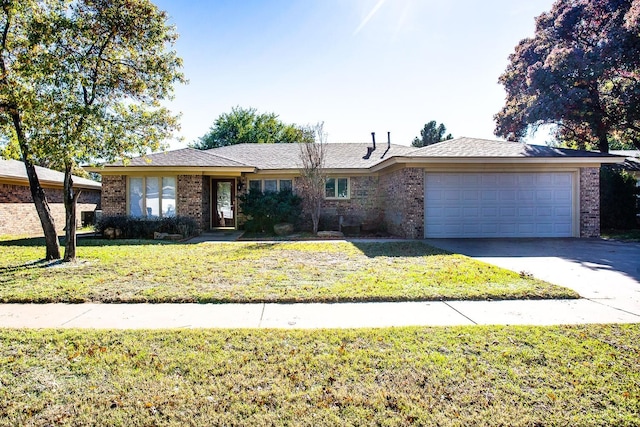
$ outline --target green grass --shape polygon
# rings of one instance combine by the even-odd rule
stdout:
[[[490,299],[576,298],[577,294],[573,291],[464,257],[450,254],[420,242],[351,243],[333,242],[159,244],[146,241],[113,241],[82,239],[77,250],[80,261],[75,263],[51,264],[38,261],[45,252],[38,239],[0,241],[0,302],[236,302],[307,302]]]
[[[587,325],[567,327],[478,327],[292,331],[272,330],[93,331],[62,330],[0,330],[0,426],[29,425],[121,425],[125,426],[170,425],[434,425],[447,426],[478,425],[536,426],[541,425],[602,426],[636,426],[640,424],[640,325]]]
[[[608,239],[612,239],[625,241],[640,242],[640,229],[633,229],[631,230],[603,230],[601,234],[603,238]]]

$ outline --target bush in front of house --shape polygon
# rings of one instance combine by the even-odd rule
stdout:
[[[244,224],[245,230],[252,232],[273,232],[273,225],[280,223],[289,223],[296,224],[300,219],[302,213],[301,198],[290,190],[284,190],[277,192],[266,191],[264,193],[258,190],[252,189],[247,193],[239,196],[240,206],[242,213],[248,218]]]
[[[105,236],[105,230],[112,229],[121,231],[113,237],[121,238],[142,239],[152,239],[155,232],[174,234],[179,234],[186,238],[197,234],[197,225],[194,219],[190,217],[178,216],[159,218],[136,217],[120,215],[118,216],[104,216],[95,224],[95,230]]]
[[[637,227],[637,217],[638,211],[637,207],[638,187],[636,187],[636,180],[632,175],[625,171],[618,170],[608,167],[602,167],[600,178],[601,218],[601,229],[631,229]]]

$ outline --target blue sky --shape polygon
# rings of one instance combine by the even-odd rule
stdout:
[[[504,91],[497,81],[507,64],[509,55],[520,39],[534,35],[534,17],[551,8],[553,0],[242,0],[156,0],[156,4],[168,13],[180,36],[176,49],[184,61],[184,73],[191,83],[177,87],[175,100],[168,105],[176,112],[182,112],[182,142],[172,142],[172,148],[179,148],[205,134],[219,115],[230,111],[233,106],[254,107],[261,112],[274,112],[286,123],[306,124],[324,121],[329,142],[367,142],[374,131],[378,140],[385,142],[388,130],[393,143],[408,145],[427,121],[443,122],[454,136],[493,138],[493,115],[499,111],[504,101]]]

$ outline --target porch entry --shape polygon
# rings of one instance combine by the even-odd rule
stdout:
[[[235,179],[212,179],[212,183],[211,187],[212,191],[212,221],[211,219],[212,228],[236,228],[235,213]]]

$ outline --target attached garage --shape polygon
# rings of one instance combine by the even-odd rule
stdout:
[[[576,178],[574,172],[491,172],[469,173],[425,172],[425,237],[434,238],[446,237],[465,238],[494,237],[571,237],[579,234],[576,211]]]

